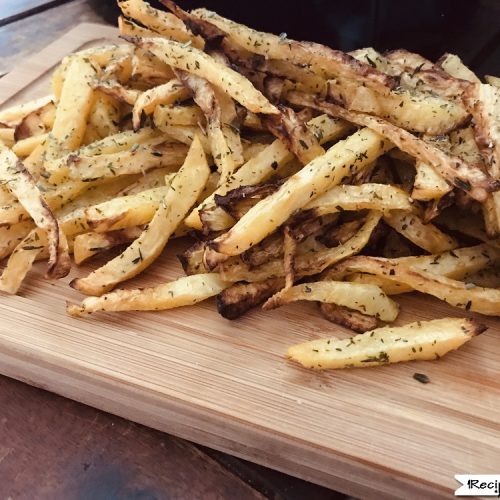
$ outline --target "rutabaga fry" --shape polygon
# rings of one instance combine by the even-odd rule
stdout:
[[[75,237],[73,245],[73,254],[75,262],[78,265],[95,255],[119,245],[131,242],[140,236],[144,228],[140,226],[133,226],[118,230],[101,233],[91,232],[82,234]]]
[[[284,222],[298,209],[302,208],[311,200],[344,181],[370,164],[378,157],[390,149],[392,145],[375,132],[365,128],[357,132],[333,146],[323,155],[310,162],[300,171],[288,179],[275,193],[261,201],[247,212],[229,231],[211,242],[211,247],[216,251],[228,256],[240,254],[261,241]]]
[[[344,264],[348,271],[359,271],[377,275],[408,286],[417,291],[434,296],[456,307],[488,315],[500,315],[500,290],[478,287],[469,287],[464,283],[460,281],[417,268],[410,263],[402,263],[401,261],[394,263],[389,260],[375,257],[360,257]]]
[[[303,210],[314,210],[314,214],[318,216],[330,213],[339,212],[346,210],[355,211],[366,209],[373,209],[382,211],[397,210],[411,210],[412,206],[407,193],[396,187],[383,184],[368,183],[360,185],[342,185],[334,187],[307,204]]]
[[[0,226],[0,260],[8,257],[17,246],[27,235],[34,227],[33,221],[24,221],[11,225]]]
[[[147,145],[140,145],[127,151],[122,151],[115,153],[84,157],[72,154],[68,159],[70,174],[72,179],[86,182],[105,179],[125,175],[144,173],[151,169],[168,167],[175,171],[181,166],[186,156],[187,148],[184,144],[166,143],[162,145],[151,146]]]
[[[390,322],[396,320],[399,310],[398,304],[385,295],[382,289],[375,285],[367,285],[355,283],[336,281],[321,281],[298,285],[284,289],[273,296],[263,305],[263,310],[270,310],[292,302],[303,300],[335,304],[353,309],[370,316],[375,316],[383,321]]]
[[[322,369],[331,369],[374,366],[405,361],[439,359],[450,351],[458,348],[475,336],[484,332],[487,328],[470,319],[445,318],[429,321],[420,321],[398,327],[388,326],[365,332],[348,339],[320,339],[292,346],[288,349],[287,356],[307,368]]]
[[[121,290],[117,290],[99,297],[87,297],[80,305],[68,304],[67,311],[70,315],[76,317],[100,311],[140,311],[163,310],[192,305],[207,299],[221,292],[232,284],[222,280],[217,273],[209,273],[181,277],[175,281],[148,288]]]
[[[21,122],[23,118],[32,112],[40,108],[53,100],[53,95],[47,95],[27,102],[9,107],[0,111],[0,122],[5,124],[10,127],[14,127]]]
[[[239,45],[251,52],[259,54],[270,59],[284,60],[296,64],[303,65],[320,75],[334,76],[349,78],[367,86],[384,92],[396,85],[396,80],[376,70],[369,64],[360,62],[347,54],[316,43],[306,42],[299,42],[271,34],[256,31],[245,26],[224,18],[213,12],[203,9],[196,9],[192,14],[202,20],[214,25]]]
[[[207,182],[210,172],[203,149],[199,140],[195,138],[183,165],[170,185],[168,192],[163,199],[151,222],[139,238],[132,243],[123,253],[91,273],[87,277],[74,280],[71,285],[83,293],[90,295],[101,295],[111,290],[117,284],[138,274],[152,263],[163,250],[170,237],[193,205]]]
[[[162,104],[155,107],[153,118],[155,126],[161,129],[167,126],[196,126],[199,124],[204,124],[205,118],[198,106],[188,105],[183,106],[179,105],[168,105]]]
[[[324,318],[331,322],[345,327],[359,333],[362,333],[377,328],[377,320],[376,318],[345,307],[330,303],[320,303],[319,308],[321,313]]]
[[[169,191],[170,187],[164,185],[159,187],[146,190],[133,194],[114,198],[94,206],[86,208],[84,216],[89,228],[96,232],[106,232],[131,226],[146,224],[150,222],[162,201]]]
[[[7,184],[9,189],[31,217],[38,228],[46,232],[49,246],[49,259],[47,275],[52,278],[59,278],[68,274],[71,265],[68,253],[68,247],[65,235],[60,229],[58,222],[35,183],[33,178],[13,152],[4,146],[0,145],[0,175],[1,181]]]
[[[190,44],[201,49],[205,46],[202,38],[191,33],[182,21],[172,14],[153,8],[150,4],[141,0],[125,0],[118,3],[119,7],[124,15],[128,18],[136,20],[144,26],[167,38]]]
[[[241,166],[229,180],[218,188],[213,195],[209,197],[190,214],[186,220],[187,225],[196,229],[202,229],[202,224],[199,215],[199,211],[203,208],[214,207],[214,194],[224,195],[229,191],[240,186],[253,185],[259,184],[267,180],[289,162],[293,159],[293,155],[281,141],[276,140],[242,166]],[[325,115],[321,115],[309,121],[307,125],[313,132],[316,136],[320,144],[340,138],[351,130],[351,126],[346,122],[329,118]]]
[[[452,190],[452,186],[430,165],[421,161],[416,161],[416,173],[412,193],[411,195],[413,199],[424,201],[439,199],[441,198]]]
[[[13,152],[20,158],[25,158],[29,156],[38,146],[44,144],[48,136],[48,132],[40,135],[36,135],[17,141],[12,147]]]
[[[161,60],[175,68],[186,71],[203,78],[222,89],[243,106],[256,113],[277,114],[278,110],[243,76],[230,68],[216,61],[205,53],[197,49],[178,42],[156,38],[151,39],[134,37],[129,40],[140,47],[148,50]]]
[[[344,259],[360,252],[365,246],[382,216],[382,212],[371,211],[367,216],[363,225],[353,236],[338,246],[313,252],[300,253],[300,244],[298,248],[299,254],[295,257],[294,268],[297,277],[303,277],[318,274],[327,268]],[[251,282],[262,281],[274,277],[285,277],[285,272],[282,259],[275,259],[255,268],[239,261],[230,261],[220,264],[218,269],[222,277],[229,281],[246,281]]]
[[[388,213],[384,214],[384,222],[411,241],[416,245],[430,253],[439,253],[456,248],[459,246],[457,241],[452,237],[444,233],[431,223],[425,224],[419,216],[413,213],[406,211],[395,210]]]
[[[186,99],[190,96],[188,90],[184,87],[180,81],[176,79],[173,79],[166,83],[145,91],[138,97],[134,104],[132,115],[133,125],[134,130],[138,130],[140,128],[142,112],[148,115],[153,113],[158,106],[163,105],[171,105]]]
[[[409,132],[392,124],[381,118],[362,113],[347,110],[335,104],[296,92],[290,92],[287,97],[291,102],[308,106],[363,126],[368,127],[390,141],[401,150],[420,160],[429,164],[448,181],[455,186],[464,191],[477,201],[484,202],[489,193],[498,189],[500,181],[493,179],[476,166],[468,164],[456,156],[447,154],[428,142],[420,139]]]

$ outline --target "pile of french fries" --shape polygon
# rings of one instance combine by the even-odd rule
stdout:
[[[68,313],[75,316],[102,311],[161,310],[190,305],[216,295],[219,314],[233,320],[260,304],[266,311],[296,301],[315,301],[324,317],[357,333],[349,340],[323,339],[291,347],[287,355],[308,367],[331,368],[374,365],[409,360],[438,358],[485,330],[473,319],[445,318],[398,327],[380,325],[396,320],[400,308],[394,296],[414,291],[432,295],[460,309],[492,316],[500,316],[500,79],[489,75],[484,83],[454,55],[446,54],[435,63],[402,49],[382,55],[370,47],[347,54],[315,43],[294,41],[285,36],[258,32],[202,8],[187,13],[170,0],[163,0],[166,10],[156,10],[142,0],[123,0],[118,24],[124,43],[93,48],[67,56],[52,75],[52,96],[0,111],[0,257],[7,260],[0,279],[0,291],[16,294],[36,259],[48,259],[47,278],[62,278],[69,273],[73,258],[76,265],[119,245],[126,245],[119,254],[70,286],[89,296],[79,304],[68,304]],[[188,235],[194,238],[180,257],[186,277],[146,289],[119,289],[120,285],[143,271],[160,256],[171,239]]]

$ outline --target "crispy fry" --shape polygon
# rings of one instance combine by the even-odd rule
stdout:
[[[371,211],[368,215],[361,229],[344,243],[334,248],[328,248],[318,251],[301,254],[299,245],[294,265],[296,275],[298,278],[318,274],[327,268],[344,259],[360,252],[365,246],[382,216],[381,212]],[[230,261],[220,264],[218,269],[222,277],[227,280],[235,282],[244,280],[249,282],[262,281],[272,277],[281,277],[285,276],[285,272],[282,259],[276,259],[268,262],[256,268],[247,265],[238,261]]]
[[[166,144],[153,146],[147,145],[140,145],[129,150],[116,153],[97,155],[88,157],[73,155],[68,158],[69,167],[71,178],[85,182],[101,179],[111,178],[124,175],[137,174],[146,172],[151,169],[168,167],[175,171],[181,166],[187,152],[187,147],[181,144],[165,143]]]
[[[397,210],[411,210],[412,207],[407,194],[403,190],[389,185],[371,183],[368,183],[357,186],[347,185],[336,186],[331,189],[307,204],[303,210],[314,210],[314,214],[318,216],[330,213],[339,212],[346,210],[353,210],[374,209],[382,211]]]
[[[153,119],[156,127],[161,128],[169,126],[196,126],[199,124],[203,124],[205,120],[204,116],[199,107],[188,105],[183,106],[175,105],[170,105],[160,104],[154,110],[154,117]]]
[[[199,210],[206,207],[213,207],[215,194],[222,195],[235,188],[246,185],[255,185],[264,182],[268,179],[293,158],[293,156],[281,141],[276,140],[260,153],[246,163],[224,184],[217,189],[212,197],[210,197],[203,202],[202,206],[198,206],[189,216],[186,220],[187,225],[200,230],[202,226],[199,216]],[[311,120],[308,125],[321,143],[335,140],[347,133],[351,127],[345,122],[331,119],[322,115]]]
[[[324,369],[374,366],[405,361],[439,359],[450,351],[458,348],[475,336],[485,331],[486,327],[480,325],[471,319],[463,319],[445,318],[423,322],[417,322],[398,327],[383,327],[357,335],[349,339],[320,339],[292,346],[288,349],[287,356],[308,368]]]
[[[156,107],[162,105],[170,105],[176,102],[184,100],[189,96],[188,92],[179,80],[174,79],[162,85],[153,88],[142,93],[137,99],[134,104],[133,111],[133,126],[134,130],[139,130],[141,118],[142,113],[151,114],[155,111]]]
[[[27,235],[34,227],[34,224],[30,221],[25,221],[10,225],[0,226],[0,260],[8,257],[17,246]]]
[[[376,70],[370,65],[360,62],[347,54],[329,48],[321,45],[309,42],[298,42],[267,33],[258,32],[238,23],[233,22],[205,9],[197,9],[191,13],[202,20],[214,25],[228,35],[237,44],[251,52],[259,54],[270,59],[284,60],[296,64],[302,64],[318,74],[323,75],[343,77],[357,81],[371,88],[379,89],[383,92],[395,86],[395,82],[391,77]]]
[[[15,133],[14,137],[16,142],[34,136],[45,134],[53,127],[54,123],[56,107],[53,101],[49,101],[48,103],[25,116],[15,128]]]
[[[199,274],[180,278],[175,281],[154,287],[148,288],[124,290],[118,290],[99,297],[87,297],[80,306],[68,304],[67,311],[71,316],[82,316],[83,314],[101,311],[129,311],[134,310],[138,311],[163,310],[192,305],[216,295],[231,284],[223,281],[217,273]]]
[[[203,189],[208,179],[210,172],[200,141],[195,138],[183,165],[172,182],[167,193],[163,199],[151,222],[139,238],[132,243],[123,253],[89,275],[85,278],[74,280],[71,285],[80,291],[88,295],[101,295],[112,289],[117,284],[138,274],[152,263],[162,251],[168,240],[195,202],[199,194]]]
[[[1,181],[7,184],[9,189],[28,213],[39,229],[47,232],[50,254],[47,273],[49,277],[57,278],[65,276],[69,272],[71,264],[69,259],[67,242],[64,234],[60,229],[56,218],[48,206],[30,174],[19,159],[8,149],[0,144],[0,173]]]
[[[489,193],[498,189],[498,181],[493,179],[476,166],[465,163],[459,158],[445,153],[433,145],[418,138],[403,129],[399,128],[380,118],[360,113],[349,111],[337,105],[316,99],[295,92],[288,95],[295,102],[301,102],[322,111],[372,129],[393,143],[400,149],[433,166],[445,179],[477,200],[483,202],[487,197]]]
[[[94,102],[89,114],[89,119],[87,127],[91,126],[95,128],[99,139],[115,134],[119,132],[119,124],[121,113],[119,103],[112,97],[101,92],[96,91],[94,99]]]
[[[399,310],[398,304],[385,295],[381,288],[375,285],[369,285],[337,281],[319,281],[321,282],[308,283],[284,289],[273,296],[264,304],[263,309],[267,310],[276,308],[288,303],[300,300],[313,301],[317,301],[327,303],[331,303],[350,308],[368,315],[377,317],[383,321],[394,321],[397,317]]]
[[[334,145],[322,156],[312,161],[299,172],[287,180],[275,193],[261,201],[242,217],[229,231],[212,242],[211,247],[218,252],[228,255],[238,255],[260,241],[280,225],[296,210],[305,206],[308,202],[361,170],[389,149],[391,145],[369,129],[362,129],[345,140]]]
[[[209,56],[194,47],[188,47],[183,44],[173,41],[161,39],[146,39],[134,38],[130,40],[138,46],[149,50],[161,60],[175,68],[186,71],[203,78],[222,89],[238,102],[255,113],[276,114],[277,110],[246,78],[230,68],[216,61]]]
[[[367,315],[351,309],[331,303],[319,303],[321,314],[329,321],[350,329],[356,332],[361,333],[377,328],[377,321],[376,317]]]
[[[103,233],[91,232],[78,235],[74,238],[73,248],[74,262],[78,265],[95,255],[122,244],[131,242],[140,236],[143,230],[142,226],[133,226],[122,229]]]
[[[152,8],[150,4],[141,0],[127,0],[119,2],[119,6],[124,15],[128,18],[134,19],[143,25],[161,35],[180,42],[191,43],[194,47],[203,48],[204,44],[202,37],[193,35],[186,27],[183,22],[174,15]]]

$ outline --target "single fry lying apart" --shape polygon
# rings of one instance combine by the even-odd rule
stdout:
[[[87,297],[80,306],[71,304],[67,306],[67,310],[70,315],[75,316],[101,311],[145,311],[170,309],[178,307],[192,305],[218,294],[232,284],[222,280],[217,273],[199,274],[183,277],[175,281],[154,287],[148,288],[124,290],[118,290],[99,297]]]
[[[288,357],[308,368],[321,369],[333,369],[357,367],[366,367],[406,361],[439,359],[450,351],[457,349],[466,342],[485,331],[485,327],[470,319],[445,318],[429,321],[420,321],[398,327],[387,326],[363,333],[347,339],[319,339],[290,347],[287,353]]]

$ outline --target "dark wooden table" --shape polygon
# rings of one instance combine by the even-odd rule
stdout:
[[[142,426],[11,379],[0,376],[0,499],[100,500],[127,499],[235,499],[244,500],[268,498],[297,500],[306,497],[318,499],[340,499],[344,496],[321,487]],[[111,10],[104,1],[78,0],[68,2],[40,0],[0,0],[0,75],[7,72],[26,56],[49,43],[78,23],[87,21],[105,22],[111,18]]]

